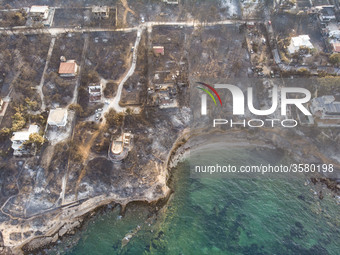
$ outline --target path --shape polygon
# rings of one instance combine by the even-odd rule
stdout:
[[[73,96],[73,97],[70,104],[74,104],[77,103],[78,96],[78,92],[80,84],[80,81],[81,73],[83,69],[82,67],[85,65],[86,53],[89,43],[89,33],[85,34],[84,44],[81,59],[81,63],[80,61],[79,68],[76,83],[76,85],[74,89]]]
[[[52,37],[49,48],[45,65],[41,79],[38,88],[37,86],[37,90],[41,100],[41,108],[39,112],[45,111],[46,107],[45,101],[44,98],[43,90],[42,89],[44,84],[45,78],[45,74],[47,70],[52,54],[56,39],[55,37]]]
[[[124,11],[123,18],[123,25],[127,24],[126,23],[126,20],[128,12],[129,12],[135,16],[136,16],[135,12],[131,9],[130,8],[128,5],[128,4],[127,0],[121,0],[121,2],[125,9]]]
[[[123,87],[125,83],[133,74],[135,70],[137,61],[138,49],[141,37],[142,32],[144,28],[144,26],[140,26],[137,31],[137,35],[136,40],[134,45],[134,49],[133,54],[131,67],[130,68],[126,75],[119,84],[118,87],[116,95],[113,99],[109,100],[109,105],[104,113],[109,111],[110,108],[112,108],[117,112],[123,112],[127,109],[125,107],[121,107],[119,104],[121,97]]]

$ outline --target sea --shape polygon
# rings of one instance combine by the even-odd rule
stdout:
[[[117,206],[107,206],[86,221],[82,227],[75,235],[63,238],[54,247],[41,251],[43,254],[84,255],[143,254],[168,254],[181,255],[192,254],[269,255],[310,254],[321,255],[325,254],[336,255],[340,254],[340,210],[335,197],[324,187],[324,198],[320,199],[314,185],[308,181],[308,177],[286,178],[272,176],[268,178],[242,178],[223,176],[193,176],[190,171],[194,163],[216,164],[216,162],[240,165],[255,162],[277,164],[292,161],[284,152],[274,149],[253,148],[228,146],[222,150],[219,148],[194,152],[185,160],[172,169],[172,176],[169,184],[173,192],[166,204],[155,213],[151,210],[151,206],[144,203],[133,203],[128,206],[123,216],[120,215],[121,208]]]

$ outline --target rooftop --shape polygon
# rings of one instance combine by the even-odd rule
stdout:
[[[64,109],[58,108],[56,109],[50,110],[50,111],[47,122],[50,125],[60,126],[64,126],[66,125],[67,117],[67,109]]]
[[[304,47],[312,49],[314,47],[310,41],[310,39],[309,35],[299,35],[299,36],[291,38],[291,42],[289,46],[288,45],[288,50],[290,54],[297,52],[300,48],[300,47]]]
[[[109,7],[107,6],[93,6],[92,8],[92,12],[96,13],[101,12],[109,12]]]
[[[31,5],[30,12],[33,13],[43,13],[49,10],[47,9],[50,7],[46,6],[33,5],[32,7]]]
[[[77,65],[75,61],[69,61],[67,62],[61,62],[60,65],[58,73],[61,74],[75,74],[77,70]]]
[[[30,125],[28,129],[29,130],[17,131],[19,132],[14,132],[12,137],[11,140],[14,141],[27,141],[29,140],[29,136],[34,133],[38,133],[39,131],[39,126],[37,125]]]
[[[339,115],[340,113],[340,103],[339,101],[335,101],[335,97],[333,96],[324,96],[320,97],[313,99],[313,105],[316,110],[322,109],[326,115]]]
[[[153,46],[153,52],[156,54],[162,54],[163,56],[164,52],[164,47],[162,46]]]
[[[122,152],[124,148],[123,142],[121,141],[115,140],[117,141],[113,141],[111,148],[112,153],[114,154],[118,154],[122,153]]]
[[[335,52],[339,53],[340,51],[340,42],[336,42],[332,44],[333,48],[333,52]]]

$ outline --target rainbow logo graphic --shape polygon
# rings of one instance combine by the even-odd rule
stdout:
[[[207,88],[207,89],[200,87],[196,87],[199,89],[205,92],[211,97],[215,104],[216,106],[217,104],[217,103],[214,96],[213,95],[208,89],[210,89],[217,97],[222,107],[222,102],[220,97],[216,90],[210,85],[207,84],[202,82],[195,82],[198,84],[203,86]]]

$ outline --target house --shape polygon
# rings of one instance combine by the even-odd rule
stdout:
[[[293,37],[291,38],[291,42],[289,46],[288,47],[288,52],[291,54],[293,54],[297,52],[302,48],[306,48],[313,49],[314,47],[310,41],[310,37],[307,35],[299,35],[301,36]]]
[[[155,56],[165,55],[164,54],[164,47],[162,46],[153,46],[153,52]]]
[[[316,115],[322,119],[329,119],[333,118],[340,119],[340,101],[335,101],[335,97],[330,95],[326,96],[324,96],[316,98],[313,99],[311,105],[311,112],[315,115]]]
[[[316,98],[312,100],[310,108],[313,115],[319,127],[320,126],[340,126],[340,100],[335,100],[337,99],[333,96],[329,95],[328,96],[324,96]]]
[[[246,24],[248,29],[251,29],[255,27],[255,23],[253,22],[247,22]]]
[[[109,151],[109,158],[114,161],[118,161],[124,159],[126,156],[127,158],[128,153],[131,149],[132,148],[131,144],[132,134],[130,133],[124,133],[116,139],[112,141]]]
[[[101,100],[102,92],[102,88],[100,84],[99,85],[97,84],[91,84],[88,86],[89,92],[89,102],[99,102]]]
[[[332,45],[333,53],[340,53],[340,42],[333,42]]]
[[[50,7],[46,6],[32,5],[29,12],[33,20],[39,21],[42,20],[47,20],[49,13],[49,8]]]
[[[164,2],[168,4],[174,4],[172,5],[179,4],[179,0],[161,0]]]
[[[109,16],[110,8],[107,6],[93,6],[92,9],[92,11],[94,18],[99,19],[105,19],[109,18]]]
[[[67,109],[58,108],[56,109],[51,109],[48,117],[47,124],[50,126],[61,127],[65,127],[67,123],[68,112]]]
[[[320,21],[325,22],[335,21],[336,19],[334,7],[333,5],[326,5],[322,6],[319,6],[315,8],[319,11],[319,15]]]
[[[75,77],[77,74],[79,69],[77,64],[75,60],[69,60],[65,62],[61,62],[60,64],[58,73],[59,73],[61,77]]]
[[[29,147],[28,149],[25,145],[25,142],[29,141],[30,135],[39,132],[39,126],[35,125],[30,125],[28,129],[29,130],[17,131],[19,132],[14,132],[12,138],[11,137],[12,145],[12,149],[14,150],[13,155],[16,156],[21,156],[26,154],[30,154]]]
[[[332,22],[327,24],[325,24],[325,28],[322,29],[323,34],[328,35],[328,37],[339,40],[340,38],[340,31],[338,23]]]

